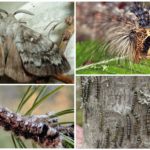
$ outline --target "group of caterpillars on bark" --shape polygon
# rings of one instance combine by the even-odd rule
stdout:
[[[89,99],[92,88],[92,86],[95,86],[96,87],[95,96],[96,99],[99,100],[100,90],[99,77],[81,77],[81,90],[82,104],[85,108],[86,109],[85,116],[85,123],[86,121],[86,120],[88,113],[89,110],[86,104],[87,104]],[[100,124],[100,130],[104,129],[103,128],[103,110],[102,112],[103,108],[101,104],[100,103],[101,110],[100,117],[101,115]]]
[[[124,143],[125,145],[127,140],[130,144],[130,141],[134,141],[134,143],[130,146],[133,147],[140,147],[143,143],[141,134],[143,129],[143,124],[145,124],[145,128],[146,134],[148,137],[150,134],[150,107],[148,103],[147,105],[146,99],[144,102],[146,103],[141,102],[141,99],[139,102],[139,94],[145,95],[148,96],[143,92],[134,90],[131,108],[130,112],[128,112],[123,118],[125,119],[121,120],[118,120],[116,124],[115,130],[113,133],[109,127],[108,126],[105,130],[104,119],[104,112],[102,104],[98,105],[100,106],[100,132],[104,132],[105,134],[105,140],[104,144],[98,146],[105,148],[115,147],[114,148],[124,147]],[[93,86],[95,87],[95,98],[98,99],[100,98],[100,82],[99,77],[81,77],[81,94],[83,105],[85,108],[85,119],[87,120],[88,113],[88,109],[86,104],[88,103],[91,91]],[[141,107],[146,108],[145,116],[142,117],[138,110],[136,108],[138,104],[140,108]],[[142,106],[145,105],[145,107]]]
[[[145,129],[147,137],[148,136],[150,136],[150,106],[145,104],[147,110],[146,111],[145,116],[142,116],[146,119],[141,118],[140,113],[139,115],[136,109],[136,105],[144,106],[138,100],[138,92],[136,91],[135,90],[132,103],[131,110],[128,114],[126,114],[125,118],[124,124],[122,127],[120,123],[119,125],[119,121],[116,125],[116,129],[115,131],[113,140],[110,140],[110,136],[109,138],[109,142],[111,142],[108,145],[108,127],[105,131],[105,146],[107,143],[107,146],[112,144],[113,143],[112,147],[117,148],[121,147],[123,146],[123,142],[126,142],[125,139],[129,142],[131,142],[131,137],[135,139],[135,144],[131,144],[131,147],[128,148],[139,148],[144,145],[143,141],[142,140],[141,132],[142,128],[142,123],[145,124]],[[104,148],[108,148],[109,147],[104,147]],[[111,132],[110,130],[109,128],[109,132]]]
[[[136,91],[133,92],[133,96],[131,108],[130,112],[128,112],[123,118],[125,119],[118,120],[116,124],[115,131],[111,131],[111,128],[107,127],[105,130],[104,119],[104,115],[103,108],[99,108],[102,110],[100,116],[100,132],[104,132],[105,137],[104,144],[98,146],[105,148],[111,148],[111,147],[115,148],[124,147],[127,141],[129,144],[132,139],[132,141],[131,145],[128,146],[130,147],[139,148],[143,146],[144,144],[142,140],[142,137],[141,132],[143,135],[143,128],[141,128],[143,125],[144,123],[145,125],[146,136],[150,136],[150,107],[148,103],[148,106],[146,100],[143,101],[146,103],[141,103],[141,99],[139,102],[139,94],[145,95],[144,96],[144,98],[148,95],[143,92],[134,90]],[[100,82],[98,78],[99,77],[81,77],[81,89],[82,93],[83,105],[85,106],[86,112],[85,111],[86,115],[85,117],[87,117],[88,112],[86,107],[86,103],[88,103],[89,98],[91,90],[93,90],[91,88],[94,84],[95,90],[95,98],[99,99],[100,97]],[[138,107],[146,108],[145,116],[143,116],[146,119],[141,118],[142,116],[136,108],[138,104],[139,105]],[[102,107],[102,104],[99,106]],[[145,105],[145,107],[142,106]]]

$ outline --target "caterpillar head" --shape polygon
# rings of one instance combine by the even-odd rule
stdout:
[[[105,38],[108,43],[110,52],[115,54],[120,57],[124,57],[125,56],[137,63],[142,59],[150,57],[150,16],[149,9],[145,7],[143,3],[139,2],[135,2],[130,8],[129,12],[124,12],[122,16],[120,14],[120,19],[118,20],[119,19],[112,20],[104,24],[104,28],[107,28],[105,32]]]
[[[148,58],[150,58],[150,28],[138,28],[140,29],[136,29],[135,35],[135,39],[134,42],[135,40],[135,45],[133,53],[134,53],[133,56],[133,58],[132,59],[136,62],[138,63],[141,59]]]
[[[150,18],[149,9],[145,7],[144,8],[144,3],[136,2],[134,2],[132,7],[130,9],[131,12],[134,13],[134,14],[137,18],[138,27],[137,32],[137,42],[136,46],[137,52],[138,50],[141,54],[141,55],[145,57],[146,56],[147,58],[149,54],[150,56]]]
[[[144,48],[143,46],[143,51],[147,53],[147,56],[150,56],[150,28],[145,29],[146,31],[146,37],[143,41],[143,44]]]

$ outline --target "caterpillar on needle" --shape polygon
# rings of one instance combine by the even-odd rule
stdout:
[[[40,146],[46,148],[50,147],[51,148],[56,148],[62,147],[62,139],[61,135],[62,133],[67,136],[69,136],[74,139],[74,135],[73,126],[62,126],[57,124],[58,122],[59,121],[55,118],[49,119],[50,118],[46,115],[32,116],[22,116],[19,114],[14,113],[9,110],[6,108],[0,107],[0,126],[2,126],[6,131],[10,131],[16,135],[16,136],[23,137],[26,139],[30,139],[37,143]]]

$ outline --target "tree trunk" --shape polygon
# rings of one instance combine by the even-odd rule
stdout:
[[[150,148],[150,106],[149,108],[150,100],[150,84],[150,77],[122,77],[111,77],[103,76],[101,77],[81,77],[81,87],[82,95],[84,120],[83,124],[84,132],[84,147],[87,148]]]

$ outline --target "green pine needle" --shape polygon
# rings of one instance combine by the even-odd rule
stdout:
[[[41,98],[25,113],[25,115],[30,115],[35,109],[36,108],[50,96],[52,95],[61,89],[63,86],[60,86],[51,91],[47,94]]]
[[[53,118],[64,115],[71,113],[74,113],[74,109],[65,109],[67,110],[60,111],[55,113],[51,115],[49,115],[49,118]]]

